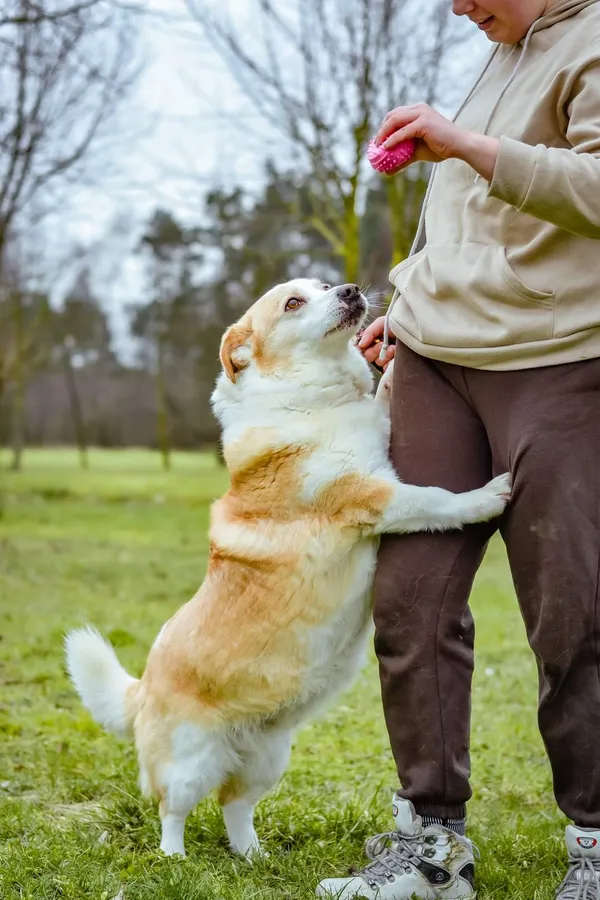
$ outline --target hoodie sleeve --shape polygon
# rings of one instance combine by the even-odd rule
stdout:
[[[567,107],[568,122],[566,137],[573,149],[549,148],[541,144],[534,146],[506,137],[501,137],[498,155],[488,195],[502,200],[523,212],[550,223],[571,233],[590,238],[600,239],[600,61],[582,71],[574,84]]]

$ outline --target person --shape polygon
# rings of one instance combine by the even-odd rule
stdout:
[[[388,348],[382,318],[365,330],[360,346],[367,360],[393,361],[391,457],[406,481],[465,492],[510,469],[514,495],[500,522],[467,527],[461,532],[385,537],[381,546],[374,592],[374,615],[385,719],[402,789],[394,796],[395,831],[367,842],[370,865],[350,878],[327,878],[317,888],[318,896],[391,900],[474,897],[473,847],[464,835],[466,804],[470,797],[469,726],[474,630],[468,604],[471,586],[494,528],[499,528],[506,546],[517,596],[539,671],[539,725],[550,762],[557,805],[571,822],[565,830],[570,867],[556,894],[559,900],[600,899],[600,331],[600,0],[452,0],[453,13],[470,18],[495,45],[482,74],[452,122],[425,104],[394,109],[386,116],[376,140],[388,147],[410,138],[417,140],[416,159],[436,163],[412,255],[390,272],[396,291],[387,316],[397,344]]]

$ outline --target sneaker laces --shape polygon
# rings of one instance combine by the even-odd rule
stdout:
[[[422,844],[423,840],[422,835],[411,836],[395,831],[391,831],[377,835],[367,840],[365,847],[366,855],[373,861],[354,875],[363,878],[370,887],[375,888],[386,882],[393,882],[397,874],[410,873],[413,867],[419,864],[420,860],[417,850]]]
[[[568,871],[557,893],[561,900],[597,900],[600,896],[600,859],[579,858],[575,859],[571,858]]]

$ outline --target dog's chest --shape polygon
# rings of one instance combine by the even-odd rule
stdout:
[[[350,473],[360,476],[367,477],[377,470],[387,465],[389,440],[386,420],[379,414],[379,410],[368,405],[365,411],[357,404],[357,419],[351,420],[347,415],[342,418],[333,416],[330,423],[323,422],[323,426],[318,434],[315,449],[303,467],[303,497],[315,497],[325,484],[330,484]]]

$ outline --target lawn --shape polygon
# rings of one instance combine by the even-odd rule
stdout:
[[[271,856],[252,867],[229,854],[216,801],[205,801],[187,822],[188,860],[164,859],[158,852],[158,816],[152,804],[140,798],[133,746],[105,733],[91,721],[65,677],[61,643],[65,629],[91,621],[114,643],[124,664],[135,674],[141,673],[147,651],[163,621],[196,589],[206,566],[209,504],[226,487],[226,477],[209,455],[175,454],[171,473],[162,474],[157,455],[142,451],[93,451],[88,472],[78,470],[75,452],[27,451],[23,473],[4,473],[5,511],[0,524],[0,897],[4,900],[52,898],[122,900],[253,900],[257,898],[310,898],[319,879],[360,863],[365,837],[390,828],[389,799],[396,782],[379,703],[376,665],[372,658],[356,684],[325,717],[298,734],[290,768],[278,790],[259,806],[257,828]],[[564,867],[563,822],[553,803],[549,770],[536,728],[536,679],[500,543],[495,543],[478,578],[472,605],[479,630],[473,716],[473,787],[469,829],[481,852],[478,876],[479,897],[550,898]]]

